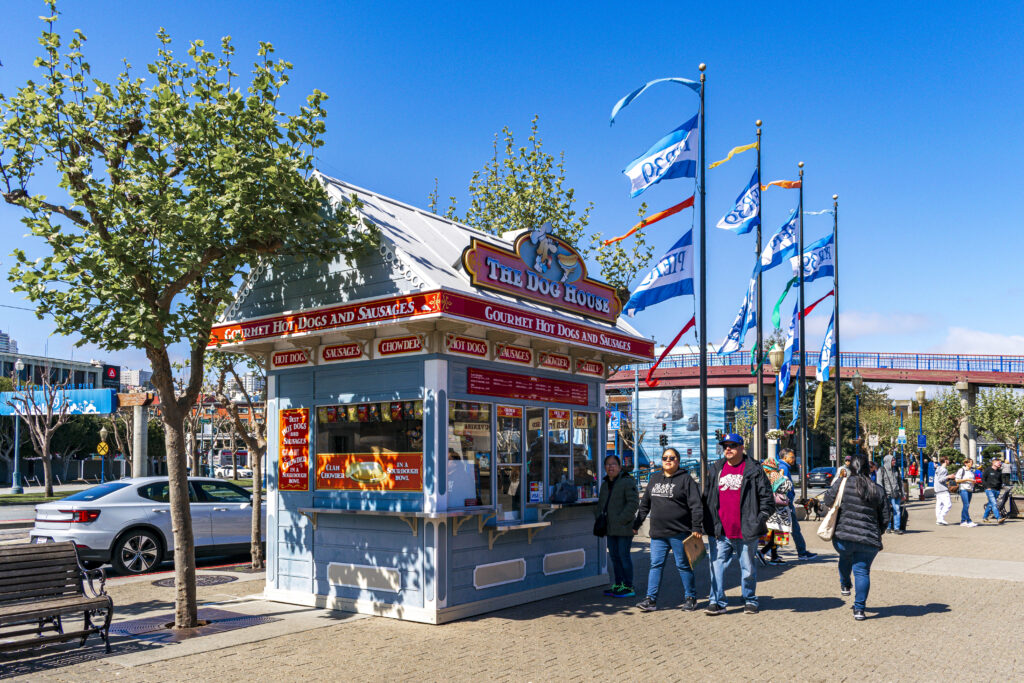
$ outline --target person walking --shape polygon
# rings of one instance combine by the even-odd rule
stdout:
[[[758,539],[767,533],[767,521],[776,509],[769,481],[763,469],[745,455],[743,437],[731,432],[719,440],[726,456],[710,466],[704,492],[706,503],[704,514],[704,529],[708,536],[711,566],[709,603],[704,613],[712,616],[724,613],[726,609],[725,586],[725,570],[737,559],[740,567],[742,595],[745,603],[744,612],[750,614],[758,613],[758,600],[756,594],[757,571],[754,560]]]
[[[867,455],[858,454],[853,456],[837,512],[837,519],[832,541],[839,556],[838,566],[841,595],[848,596],[855,590],[853,609],[855,619],[859,621],[866,618],[865,609],[870,587],[870,567],[876,555],[882,548],[881,537],[890,520],[890,506],[881,485],[871,482],[868,473],[870,468]],[[842,481],[836,481],[824,495],[823,504],[829,508],[835,503]]]
[[[877,474],[877,482],[882,488],[888,502],[892,508],[892,513],[886,533],[902,534],[900,523],[901,519],[901,507],[903,503],[903,492],[902,483],[899,472],[895,469],[893,455],[888,455],[883,458],[883,464]]]
[[[680,467],[680,459],[677,449],[667,447],[662,454],[662,471],[652,474],[639,505],[639,509],[632,526],[634,536],[648,516],[650,516],[650,554],[651,560],[646,597],[638,604],[640,610],[646,612],[655,611],[663,570],[669,551],[673,553],[684,591],[683,610],[692,611],[697,608],[695,576],[682,544],[692,534],[701,539],[703,532],[703,505],[698,485],[687,469]]]
[[[636,483],[631,475],[623,471],[619,457],[615,455],[608,455],[604,462],[606,475],[600,489],[598,503],[594,512],[597,518],[603,511],[606,516],[606,537],[614,584],[603,592],[606,596],[627,598],[635,596],[633,566],[630,553],[634,533],[632,527],[638,509],[639,499]]]
[[[936,505],[935,504],[936,525],[948,525],[944,518],[951,508],[951,499],[947,481],[949,477],[948,471],[949,457],[941,457],[939,466],[936,470],[934,486]]]
[[[1004,524],[1005,518],[1000,515],[998,507],[998,501],[999,493],[1002,487],[1002,460],[999,458],[993,458],[983,474],[982,483],[987,500],[984,510],[983,523],[987,523],[991,514],[992,519],[998,524]]]
[[[907,469],[908,480],[912,485],[916,484],[917,480],[918,470],[918,466],[917,461],[912,459]]]
[[[962,465],[958,470],[955,476],[955,480],[958,485],[960,496],[962,501],[961,526],[970,527],[978,526],[970,519],[969,510],[975,479],[973,463],[970,459],[964,461]]]
[[[784,561],[778,556],[778,547],[788,544],[795,522],[790,512],[788,494],[792,491],[793,487],[791,480],[783,475],[779,463],[773,459],[767,459],[762,466],[770,483],[774,500],[775,510],[766,523],[768,530],[767,535],[763,538],[764,544],[755,556],[762,565],[770,564],[776,566],[783,565]],[[765,552],[770,552],[769,560],[765,558]]]
[[[794,503],[795,497],[795,488],[790,485],[787,495],[789,502],[789,514],[792,521],[792,535],[797,551],[799,560],[810,560],[816,558],[817,554],[807,550],[806,543],[798,522]],[[791,473],[796,464],[795,452],[789,448],[785,448],[781,452],[779,465],[783,475],[791,482]]]

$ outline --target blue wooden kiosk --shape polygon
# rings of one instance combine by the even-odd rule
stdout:
[[[619,319],[621,304],[610,287],[587,277],[585,265],[572,246],[550,235],[544,226],[519,235],[495,237],[343,182],[320,176],[334,202],[358,201],[359,220],[378,235],[378,249],[351,262],[276,261],[254,269],[210,341],[224,350],[252,354],[268,363],[268,440],[267,599],[435,624],[608,583],[604,542],[591,534],[606,441],[604,382],[617,365],[652,358],[654,345]]]

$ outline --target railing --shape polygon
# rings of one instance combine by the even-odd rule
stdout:
[[[895,353],[853,352],[842,352],[841,357],[842,368],[851,368],[936,371],[963,371],[1009,373],[1024,373],[1024,356]],[[708,367],[750,366],[750,354],[747,350],[725,354],[708,353]],[[681,368],[694,368],[699,366],[699,354],[669,355],[660,365],[658,369]],[[653,361],[622,366],[618,371],[646,371],[653,365]],[[818,365],[819,352],[807,352],[806,357],[807,366]]]

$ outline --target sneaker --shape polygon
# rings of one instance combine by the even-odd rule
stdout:
[[[785,561],[780,558],[776,557],[769,560],[767,564],[774,566],[781,566],[786,564]]]
[[[948,522],[942,521],[941,520],[936,522],[936,525],[948,525]]]
[[[841,591],[840,591],[842,596],[850,596],[851,594],[851,588],[849,587],[845,587],[841,586]]]
[[[864,610],[860,609],[854,609],[854,618],[858,621],[865,620],[866,616]]]
[[[657,609],[655,600],[649,597],[645,597],[637,606],[641,611],[646,612],[653,612]]]
[[[747,602],[744,607],[744,614],[758,614],[758,605],[753,603]]]
[[[995,522],[1000,525],[1004,523],[1006,520],[1006,518],[1000,518]]]
[[[617,591],[622,587],[620,584],[615,584],[603,590],[603,594],[608,597],[612,597],[616,596]]]
[[[680,608],[685,611],[695,611],[697,608],[697,602],[695,597],[686,597]]]
[[[897,535],[903,535],[905,531],[901,530],[896,530],[894,533]]]
[[[635,589],[633,587],[620,584],[617,588],[612,594],[613,597],[620,598],[626,598],[635,597],[636,595]]]
[[[705,609],[705,614],[711,616],[719,615],[725,613],[726,609],[725,607],[716,603],[710,602]]]
[[[975,524],[972,520],[972,522],[968,522],[961,525],[963,526],[970,527],[974,527],[978,526],[976,522]]]
[[[811,560],[817,557],[817,553],[809,552],[805,552],[804,554],[798,555],[798,559],[803,560]]]

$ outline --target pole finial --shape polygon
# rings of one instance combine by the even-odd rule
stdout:
[[[704,72],[706,68],[706,64],[702,62],[703,63],[700,63],[698,67],[699,71]]]
[[[759,127],[763,126],[762,125],[762,120],[758,119],[755,121],[755,125]]]
[[[799,163],[798,161],[798,166],[801,170],[804,166],[804,162],[800,161]]]
[[[838,199],[838,194],[833,194],[832,198],[833,198],[834,201],[837,201]]]

